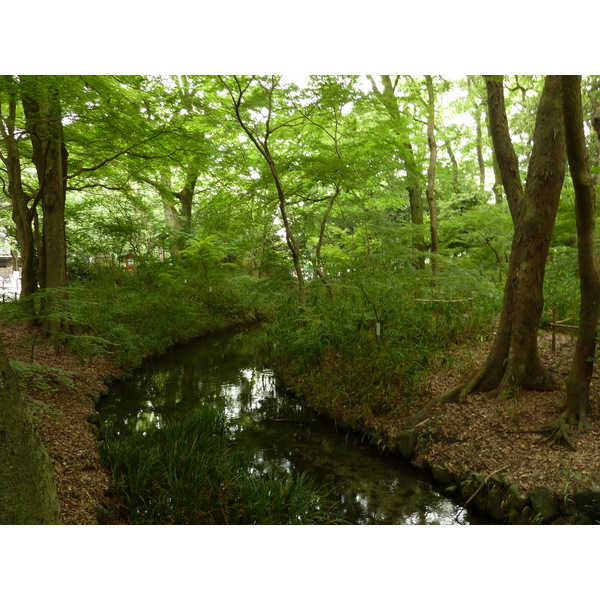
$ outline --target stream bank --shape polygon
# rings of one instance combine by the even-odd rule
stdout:
[[[595,504],[600,483],[600,429],[598,425],[598,378],[595,374],[592,383],[592,409],[589,429],[576,435],[577,453],[539,443],[539,435],[525,431],[536,429],[558,414],[564,401],[561,391],[551,394],[525,394],[519,402],[492,403],[473,395],[460,405],[448,405],[437,411],[420,441],[411,451],[413,465],[427,469],[444,489],[455,484],[455,494],[468,494],[498,468],[504,467],[487,481],[471,503],[489,513],[503,502],[498,487],[507,490],[516,483],[521,491],[511,495],[523,504],[520,516],[533,516],[533,507],[548,504],[543,522],[574,523],[595,522],[595,514],[586,514],[586,508]],[[113,500],[105,495],[112,481],[98,454],[98,428],[87,420],[95,413],[94,401],[107,392],[104,380],[118,377],[120,372],[111,361],[93,357],[85,364],[78,357],[62,351],[58,356],[45,340],[40,339],[35,349],[34,361],[46,369],[53,386],[39,387],[31,377],[24,380],[28,395],[38,400],[34,407],[39,431],[55,469],[61,504],[62,522],[66,524],[95,524],[99,521],[126,522],[123,516],[115,513]],[[311,403],[320,413],[372,436],[372,440],[400,454],[401,420],[380,418],[377,423],[366,423],[350,419],[327,406],[326,395],[316,393],[311,396]],[[440,376],[440,369],[435,370],[423,391],[424,400],[455,384],[478,363],[485,349],[473,347],[457,350],[451,373]],[[4,324],[2,334],[9,359],[30,362],[31,349],[26,341],[33,331],[15,324]],[[542,355],[557,376],[564,377],[573,345],[568,336],[560,336],[556,354],[551,354],[549,339],[541,338]],[[306,382],[287,380],[298,395],[308,386]],[[532,495],[535,485],[543,488]],[[557,504],[560,514],[553,519]],[[458,484],[468,480],[469,488]]]
[[[555,392],[523,392],[520,397],[499,401],[480,394],[471,394],[462,403],[441,405],[435,408],[428,419],[412,432],[405,431],[405,424],[428,400],[456,385],[475,369],[487,351],[487,343],[460,347],[444,355],[443,363],[432,365],[426,380],[417,386],[408,402],[400,396],[391,398],[388,403],[398,408],[374,414],[367,412],[348,389],[344,398],[338,391],[353,365],[332,355],[310,374],[300,374],[279,366],[280,373],[291,391],[310,400],[310,405],[319,412],[355,430],[365,432],[386,452],[400,454],[415,466],[429,472],[449,494],[476,507],[496,522],[519,524],[549,523],[564,524],[595,524],[600,520],[600,377],[595,373],[591,385],[591,411],[587,429],[573,434],[577,445],[577,452],[544,443],[538,431],[546,424],[558,417],[564,406],[564,388]],[[555,352],[551,350],[550,333],[539,336],[542,359],[564,386],[575,342],[567,335],[558,336]]]
[[[245,452],[249,458],[248,466],[239,473],[243,476],[248,472],[257,484],[280,478],[292,482],[299,478],[312,481],[320,497],[319,504],[338,507],[331,514],[332,522],[356,524],[474,524],[489,523],[475,510],[463,510],[460,504],[442,495],[436,484],[424,471],[415,469],[400,457],[382,454],[362,434],[343,429],[320,417],[303,402],[283,394],[273,372],[251,335],[224,334],[208,336],[170,351],[156,359],[147,361],[127,379],[116,383],[98,406],[107,445],[107,456],[115,465],[115,472],[137,522],[182,523],[210,522],[214,511],[208,507],[192,508],[192,498],[204,498],[205,481],[186,468],[186,460],[179,465],[164,459],[164,465],[156,467],[156,474],[146,486],[146,471],[172,451],[155,451],[154,444],[161,443],[156,434],[182,422],[192,424],[208,410],[216,410],[225,419],[227,436],[234,449]],[[287,522],[269,518],[268,498],[255,519],[251,502],[243,516],[236,512],[237,499],[231,499],[231,514],[218,522],[267,522]],[[171,498],[190,496],[189,485],[198,489],[182,505],[182,511],[174,510],[178,503],[163,505],[160,494],[154,498],[155,490],[162,490]],[[213,441],[200,437],[193,445],[201,460]],[[139,439],[146,440],[144,467],[137,467]],[[170,473],[164,482],[160,473]],[[189,482],[184,490],[179,481]]]

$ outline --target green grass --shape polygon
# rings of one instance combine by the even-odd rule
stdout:
[[[169,422],[162,428],[143,434],[134,434],[122,439],[108,439],[102,450],[103,457],[112,470],[113,478],[128,509],[133,524],[306,524],[327,523],[335,521],[334,506],[327,498],[327,490],[316,485],[312,479],[303,475],[288,475],[266,476],[257,474],[251,467],[251,456],[237,448],[228,436],[223,416],[210,406],[181,420]]]

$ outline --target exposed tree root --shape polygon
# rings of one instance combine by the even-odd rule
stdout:
[[[502,400],[513,397],[518,397],[522,390],[553,391],[559,387],[551,373],[540,364],[525,374],[524,369],[516,369],[506,366],[503,373],[488,365],[484,365],[472,378],[460,384],[444,394],[434,398],[409,420],[409,426],[414,428],[429,417],[432,408],[447,403],[459,403],[472,392],[487,392],[491,398]]]
[[[565,412],[556,420],[547,425],[540,430],[542,437],[541,442],[545,442],[551,445],[559,444],[565,446],[575,452],[576,447],[569,433],[568,428],[570,424],[569,414]],[[583,422],[579,420],[579,429],[583,428]]]
[[[436,397],[431,400],[417,413],[408,421],[409,428],[416,428],[429,420],[429,417],[432,409],[437,406],[447,403],[458,403],[472,391],[471,381],[463,383],[444,394]]]
[[[569,426],[577,425],[577,431],[581,431],[585,428],[587,420],[585,414],[574,415],[566,410],[559,418],[545,426],[539,431],[542,436],[542,442],[546,442],[552,445],[556,444],[560,444],[574,451],[578,450],[569,433]]]

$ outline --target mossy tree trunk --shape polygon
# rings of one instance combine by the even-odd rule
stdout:
[[[61,107],[58,90],[54,84],[44,78],[28,76],[23,78],[22,98],[28,130],[33,148],[33,161],[37,170],[43,217],[43,232],[42,236],[44,252],[45,277],[41,287],[52,288],[64,288],[67,283],[66,254],[65,213],[67,167],[68,153],[64,142]]]
[[[489,131],[493,145],[493,153],[512,217],[516,225],[518,215],[523,199],[523,190],[519,170],[519,163],[511,141],[504,99],[504,90],[502,78],[486,78]]]
[[[60,524],[60,509],[53,469],[45,449],[36,431],[26,404],[21,400],[15,375],[10,366],[3,345],[0,339],[0,524]]]
[[[43,219],[42,230],[42,244],[38,274],[41,288],[51,290],[61,290],[67,287],[65,209],[66,199],[66,186],[68,153],[64,141],[61,107],[58,88],[52,81],[42,77],[27,76],[22,78],[21,96],[27,127],[33,150],[32,158],[37,172]],[[59,293],[56,297],[48,298],[44,308],[47,315],[46,326],[52,334],[68,330],[67,320],[56,315],[62,312],[59,303],[63,293]]]

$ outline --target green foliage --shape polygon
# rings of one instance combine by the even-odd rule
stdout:
[[[26,363],[21,361],[13,360],[10,362],[11,366],[17,373],[21,380],[30,380],[37,389],[42,390],[56,391],[56,384],[59,383],[73,389],[75,385],[71,377],[72,373],[59,368],[41,365],[37,363]]]
[[[303,475],[260,475],[252,466],[252,457],[243,451],[229,438],[223,415],[211,407],[204,407],[183,420],[170,422],[163,427],[144,434],[135,434],[122,439],[108,439],[102,451],[127,506],[133,523],[154,524],[306,524],[331,522],[334,517],[334,506],[327,499],[327,490],[316,486],[310,478]]]
[[[36,422],[40,422],[46,419],[51,419],[57,423],[61,422],[63,413],[41,400],[26,393],[26,383],[30,382],[33,387],[42,392],[56,392],[60,384],[74,389],[75,384],[71,377],[72,373],[58,368],[41,365],[37,363],[26,363],[21,361],[13,360],[10,363],[11,368],[16,372],[21,388],[23,396],[29,405],[31,415]]]
[[[95,279],[72,289],[70,295],[73,318],[90,332],[90,336],[77,338],[81,341],[99,340],[118,351],[117,362],[131,368],[148,355],[161,353],[170,347],[206,333],[258,318],[262,314],[260,294],[255,291],[255,280],[243,275],[235,276],[214,267],[208,280],[204,269],[194,269],[184,263],[170,265],[155,261],[142,263],[135,273],[128,273],[123,269],[115,271],[110,269],[98,270]]]

